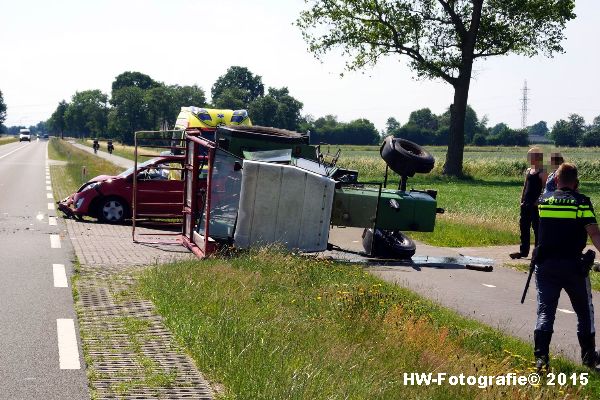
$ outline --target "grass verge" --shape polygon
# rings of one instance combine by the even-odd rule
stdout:
[[[50,169],[51,173],[53,190],[55,199],[60,200],[76,191],[83,183],[96,176],[101,175],[116,175],[123,171],[123,169],[106,160],[102,159],[75,147],[63,140],[56,138],[51,138],[49,144],[48,151],[49,159],[66,162],[64,165],[51,165]],[[82,173],[84,166],[86,170],[86,176]]]
[[[531,345],[510,337],[480,323],[460,316],[403,288],[383,282],[357,266],[297,256],[272,250],[257,250],[234,257],[182,262],[153,268],[141,274],[139,291],[153,301],[165,322],[206,375],[225,386],[224,398],[281,399],[333,399],[337,398],[378,399],[418,398],[455,399],[529,398],[547,399],[568,396],[597,398],[600,394],[600,377],[591,376],[587,386],[491,387],[485,389],[452,385],[408,386],[403,383],[404,372],[441,372],[470,375],[496,375],[511,372],[526,374],[531,371]],[[588,372],[561,358],[551,361],[556,373]]]
[[[113,154],[130,160],[135,160],[135,146],[126,145],[116,142],[113,142],[114,148]],[[155,155],[157,156],[161,153],[155,149],[141,147],[139,151],[144,154]],[[89,139],[85,139],[83,140],[79,140],[78,142],[91,148],[93,144],[93,140]],[[107,151],[107,141],[99,141],[100,149],[102,151]],[[150,157],[140,157],[140,160],[144,161]]]
[[[0,145],[3,145],[11,143],[19,141],[18,140],[18,138],[14,136],[3,136],[5,137],[0,137]]]

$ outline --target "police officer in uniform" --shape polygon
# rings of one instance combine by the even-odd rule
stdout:
[[[591,286],[589,276],[589,266],[581,262],[583,252],[589,235],[596,249],[600,249],[600,233],[591,201],[588,197],[577,192],[578,182],[577,169],[573,164],[563,163],[556,172],[557,191],[544,193],[539,200],[539,214],[540,220],[538,245],[535,256],[537,293],[537,321],[534,333],[534,352],[538,371],[549,368],[549,347],[553,331],[556,310],[561,290],[565,290],[577,315],[577,332],[583,364],[594,369],[599,361],[595,348],[595,333]]]

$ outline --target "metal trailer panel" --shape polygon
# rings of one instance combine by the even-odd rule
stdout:
[[[312,251],[321,251],[326,249],[329,235],[329,227],[335,184],[334,180],[288,165],[281,165],[245,160],[243,166],[243,170],[238,217],[234,239],[236,247],[244,248],[255,245],[278,243],[291,250]]]

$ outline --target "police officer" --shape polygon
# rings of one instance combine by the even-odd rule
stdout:
[[[549,350],[556,310],[561,290],[565,290],[577,315],[577,332],[583,364],[594,369],[599,362],[595,347],[595,333],[591,286],[589,276],[589,269],[582,266],[581,257],[588,234],[596,248],[600,250],[600,234],[592,204],[589,198],[577,192],[578,182],[577,169],[573,164],[563,163],[556,172],[557,191],[544,193],[539,200],[539,239],[536,258],[537,310],[537,321],[534,333],[534,352],[538,371],[549,367]]]

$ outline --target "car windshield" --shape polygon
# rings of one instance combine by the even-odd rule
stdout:
[[[138,169],[145,167],[158,161],[160,159],[156,158],[155,158],[148,160],[140,164],[138,164]],[[133,173],[134,167],[131,167],[119,174],[118,177],[120,177],[124,178]]]

